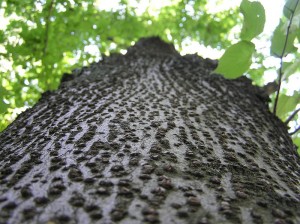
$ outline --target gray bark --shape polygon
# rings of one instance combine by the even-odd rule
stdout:
[[[268,110],[266,97],[260,88],[251,85],[251,81],[246,78],[227,80],[217,74],[210,74],[215,66],[214,61],[193,55],[181,56],[169,45],[156,38],[148,38],[140,41],[124,55],[113,55],[89,67],[74,71],[72,76],[64,76],[62,84],[57,91],[45,93],[37,104],[20,115],[0,136],[0,223],[129,223],[192,223],[300,223],[299,173],[300,161],[283,123]]]

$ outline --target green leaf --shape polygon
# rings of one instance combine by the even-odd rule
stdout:
[[[286,37],[287,33],[287,25],[286,27],[282,21],[280,23],[275,30],[272,37],[271,42],[271,55],[275,56],[276,57],[283,57],[290,53],[294,52],[298,49],[294,46],[294,41],[296,37],[297,33],[295,32],[293,32],[288,34],[288,38]]]
[[[298,42],[300,42],[300,30],[299,28],[296,32],[296,34]],[[300,23],[299,24],[300,26]]]
[[[3,99],[0,99],[0,114],[3,113],[5,113],[7,110],[9,106],[10,105],[8,105],[5,103],[4,103]]]
[[[293,138],[293,142],[297,147],[298,148],[297,151],[300,156],[300,137],[295,137]]]
[[[299,104],[300,100],[300,93],[296,92],[293,92],[295,93],[291,96],[290,96],[283,94],[280,95],[278,101],[278,105],[276,113],[278,117],[282,119],[283,120],[285,120],[288,113],[292,111],[296,108],[297,104]]]
[[[300,59],[298,58],[296,59],[295,60],[295,61],[288,63],[284,63],[283,70],[283,78],[284,80],[288,79],[291,75],[295,74],[299,69],[300,65]]]
[[[244,17],[243,27],[241,33],[241,39],[251,41],[251,40],[262,32],[264,28],[265,22],[265,12],[264,8],[260,2],[251,2],[247,0],[243,0],[240,6],[240,9]]]
[[[294,16],[299,14],[300,12],[300,4],[299,2],[297,6],[297,1],[299,0],[287,0],[286,4],[284,6],[283,13],[286,18],[290,19],[292,14],[292,12],[294,12]]]
[[[255,46],[252,42],[248,41],[241,41],[229,47],[222,56],[219,61],[219,62],[218,66],[214,72],[222,74],[225,77],[231,79],[236,78],[240,76],[249,69],[250,66],[252,62],[252,54],[253,54],[255,50]]]

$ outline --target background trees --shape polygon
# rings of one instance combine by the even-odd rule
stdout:
[[[158,35],[163,39],[174,43],[178,50],[184,50],[186,45],[196,42],[218,50],[226,49],[238,40],[233,37],[238,37],[242,26],[244,19],[239,8],[228,8],[221,12],[213,13],[207,10],[207,2],[201,0],[163,1],[165,5],[160,5],[155,1],[149,1],[148,5],[141,6],[144,1],[116,1],[115,7],[104,7],[103,1],[87,0],[70,1],[54,0],[42,0],[38,1],[28,0],[21,1],[13,0],[4,0],[1,4],[1,21],[4,21],[0,31],[0,59],[1,63],[0,108],[0,130],[4,129],[16,116],[19,112],[34,105],[44,91],[56,89],[63,73],[69,73],[72,69],[84,66],[112,52],[125,52],[126,48],[141,37]],[[277,39],[282,42],[287,35],[286,31],[289,24],[291,28],[290,30],[288,55],[283,62],[282,69],[283,79],[285,83],[294,78],[300,63],[295,42],[299,36],[299,11],[298,1],[288,0],[280,26],[275,32]],[[268,68],[267,62],[270,58],[267,54],[265,56],[257,44],[252,66],[246,73],[257,84],[261,85],[265,84],[266,77],[264,73],[269,75],[268,69],[274,69],[273,74],[280,66]],[[286,120],[296,109],[299,102],[299,92],[292,92],[283,87],[280,94],[277,114],[282,120]],[[289,124],[292,128],[291,133],[297,126],[298,115],[297,113]],[[291,12],[295,12],[294,19],[297,22],[289,23]],[[296,143],[300,144],[300,140],[295,133],[294,138]],[[207,58],[206,53],[202,55]],[[106,1],[111,3],[115,1]]]

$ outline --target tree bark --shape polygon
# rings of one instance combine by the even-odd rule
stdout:
[[[113,55],[87,67],[74,71],[72,76],[64,76],[62,84],[57,91],[45,93],[37,104],[20,115],[0,136],[0,188],[0,223],[129,223],[190,223],[300,223],[299,171],[300,161],[284,124],[268,110],[266,97],[261,89],[252,85],[250,80],[244,77],[234,80],[227,80],[217,74],[211,74],[216,62],[193,55],[180,56],[172,45],[164,43],[158,38],[147,38],[141,40],[128,50],[126,55]]]

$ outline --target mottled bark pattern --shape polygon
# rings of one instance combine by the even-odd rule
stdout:
[[[46,93],[35,106],[23,113],[0,136],[0,187],[0,223],[99,223],[103,224],[116,223],[178,223],[200,224],[211,223],[300,223],[299,188],[299,159],[283,124],[269,112],[263,93],[246,78],[231,81],[210,73],[215,65],[212,60],[205,60],[195,55],[180,56],[171,45],[165,44],[156,37],[142,40],[128,51],[127,55],[114,55],[89,67],[74,71],[73,76],[66,76],[58,91]]]

